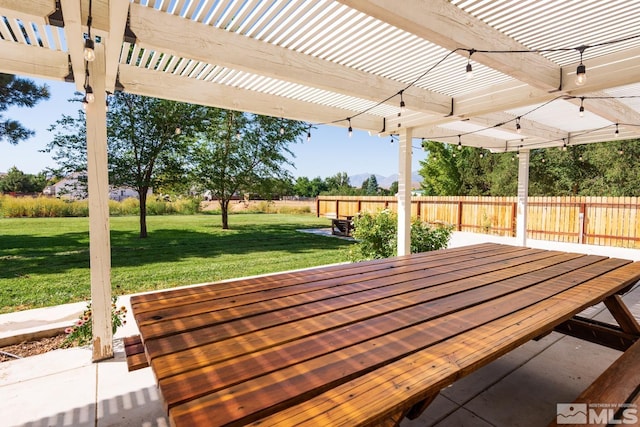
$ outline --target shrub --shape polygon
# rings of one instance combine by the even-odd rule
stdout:
[[[66,328],[67,336],[63,344],[63,347],[67,347],[75,345],[82,346],[89,345],[92,341],[92,311],[91,302],[88,302],[87,307],[73,326]],[[111,310],[112,320],[112,334],[116,332],[118,328],[126,323],[125,319],[127,311],[126,307],[122,306],[118,308],[117,305],[117,296],[113,295],[112,298]]]
[[[348,258],[352,261],[386,258],[397,255],[397,215],[389,210],[383,210],[375,214],[367,213],[359,213],[354,219],[354,227],[353,236],[358,243],[350,247],[348,251]],[[411,224],[411,253],[422,252],[446,248],[454,227],[446,224],[430,224],[414,218]]]

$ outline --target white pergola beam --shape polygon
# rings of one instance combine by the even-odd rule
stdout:
[[[25,76],[61,80],[68,74],[68,56],[64,52],[47,49],[43,49],[37,46],[33,46],[21,44],[9,41],[0,41],[0,48],[2,51],[2,59],[0,62],[0,72]]]
[[[90,83],[94,89],[95,101],[87,105],[86,114],[87,162],[89,209],[90,262],[92,318],[92,326],[93,362],[113,357],[113,342],[111,308],[111,264],[109,210],[109,191],[107,149],[106,115],[105,102],[105,73],[104,50],[101,45],[96,45],[96,60],[89,63],[91,78]]]
[[[36,23],[45,24],[45,18],[56,10],[56,4],[55,0],[3,0],[0,4],[0,16],[9,16],[20,19],[24,21],[31,21]]]
[[[354,112],[337,108],[314,104],[252,91],[243,90],[238,88],[180,76],[169,73],[144,69],[128,65],[120,64],[120,80],[128,92],[146,96],[157,96],[162,93],[162,98],[227,109],[277,117],[282,116],[291,119],[305,121],[312,123],[325,122],[330,122],[339,118],[352,116]],[[382,128],[383,121],[381,117],[366,114],[362,114],[352,119],[352,128],[375,131]],[[347,126],[346,121],[335,125]]]
[[[70,56],[76,90],[82,92],[84,91],[85,70],[83,53],[84,45],[82,17],[80,0],[61,0],[61,7],[64,18],[64,29],[68,51]]]
[[[112,93],[115,91],[115,85],[118,71],[120,54],[122,49],[124,34],[129,8],[129,2],[125,0],[112,0],[109,4],[109,30],[105,42],[106,67],[105,84],[106,90]]]
[[[411,187],[412,181],[411,177],[412,173],[411,169],[412,157],[412,128],[401,130],[399,141],[399,163],[398,192],[397,196],[398,206],[397,210],[398,216],[397,239],[397,255],[399,256],[411,254]]]
[[[165,53],[278,79],[297,83],[377,102],[402,89],[406,86],[395,81],[347,67],[221,29],[188,20],[143,6],[131,4],[130,26],[138,39],[137,45],[146,49],[156,50]],[[404,101],[413,108],[441,115],[449,114],[451,107],[451,97],[413,87],[403,93]],[[399,105],[399,98],[388,101],[389,105]]]
[[[526,236],[527,221],[528,199],[529,172],[530,156],[529,150],[521,150],[518,157],[518,175],[517,198],[516,227],[516,240],[517,244],[524,247],[526,244],[527,234]]]
[[[522,50],[527,48],[501,32],[491,27],[482,21],[466,13],[446,0],[403,0],[401,8],[396,0],[337,0],[342,3],[429,41],[450,50],[461,48],[489,50]],[[560,67],[540,55],[532,54],[520,54],[498,55],[475,53],[472,57],[474,61],[494,69],[544,91],[558,90],[560,86]]]

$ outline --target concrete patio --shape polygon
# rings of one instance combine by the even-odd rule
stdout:
[[[98,363],[91,363],[91,350],[83,348],[66,349],[0,364],[0,410],[3,426],[54,426],[169,426],[151,368],[128,373],[121,338],[138,333],[135,323],[130,317],[129,322],[116,334],[114,359]],[[556,416],[556,404],[570,402],[619,356],[620,352],[559,334],[553,333],[538,341],[531,341],[442,391],[431,406],[415,421],[404,420],[401,426],[544,426]],[[0,316],[0,337],[13,333],[30,332],[51,327],[51,322],[44,319],[57,319],[63,323],[76,317],[83,304],[61,306]],[[605,255],[636,260],[640,259],[640,251],[617,248],[559,244],[553,242],[529,241],[528,246]],[[467,233],[455,233],[450,246],[460,246],[488,240],[511,244],[510,239]],[[636,317],[640,319],[640,287],[636,287],[623,298]],[[604,306],[598,305],[587,309],[582,315],[604,321],[613,321]],[[129,297],[122,297],[121,302],[127,306]]]

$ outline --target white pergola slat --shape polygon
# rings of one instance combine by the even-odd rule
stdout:
[[[124,90],[132,93],[306,121],[311,125],[325,123],[347,127],[349,117],[353,128],[400,135],[400,177],[410,176],[411,138],[426,138],[484,148],[493,152],[521,150],[519,188],[527,185],[525,172],[530,149],[592,143],[611,139],[617,122],[620,138],[636,138],[640,133],[640,98],[640,73],[640,0],[583,0],[577,3],[560,0],[402,0],[92,0],[92,36],[99,36],[96,51],[100,57],[90,68],[90,83],[104,103],[104,91]],[[86,68],[82,53],[90,0],[0,0],[0,72],[57,80],[73,78],[77,90],[83,90]],[[105,144],[98,127],[105,115],[90,107],[86,117],[92,128],[89,144]],[[587,69],[587,83],[579,87],[574,81],[583,46],[582,60]],[[108,264],[91,280],[96,290],[109,282]],[[106,257],[105,245],[92,246],[92,257]],[[399,237],[399,253],[407,251],[407,234]],[[398,117],[401,90],[408,110]],[[467,80],[464,72],[468,62],[473,66],[474,78]],[[407,233],[406,212],[401,214],[401,233]],[[581,120],[576,117],[581,100],[587,112]],[[523,221],[520,203],[526,200],[519,190],[518,221]],[[95,172],[98,188],[104,185],[105,175]],[[400,193],[401,205],[409,206],[405,188]],[[97,340],[110,340],[108,333],[99,329]],[[524,245],[524,224],[518,223],[518,234]],[[106,347],[93,355],[98,359],[109,355]],[[520,119],[521,133],[515,131],[515,117]]]

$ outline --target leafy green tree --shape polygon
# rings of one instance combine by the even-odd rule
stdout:
[[[131,187],[138,192],[140,203],[139,225],[141,238],[146,238],[148,234],[146,221],[148,193],[156,186],[167,186],[172,182],[183,181],[186,173],[184,169],[186,152],[191,136],[200,128],[205,109],[199,106],[120,92],[116,92],[110,101],[107,116],[107,128],[109,175],[111,185]],[[64,115],[49,129],[54,132],[54,140],[48,144],[47,151],[52,152],[63,173],[85,171],[87,166],[86,147],[86,122],[84,112],[80,109],[76,117]]]
[[[333,192],[339,192],[351,188],[349,181],[349,178],[347,172],[340,172],[333,176],[325,178],[326,191]]]
[[[371,175],[367,181],[367,184],[365,190],[367,195],[375,195],[378,193],[379,187],[377,181],[377,179],[375,175]]]
[[[46,85],[38,86],[33,81],[6,74],[0,73],[0,111],[6,111],[8,107],[13,105],[30,108],[34,106],[41,100],[50,98],[49,90]],[[34,135],[34,131],[28,129],[24,127],[17,121],[5,118],[0,114],[0,141],[5,140],[14,145]]]
[[[9,193],[7,192],[26,193],[40,193],[45,187],[47,183],[47,179],[43,173],[37,174],[39,175],[25,174],[14,166],[8,170],[7,174],[4,177],[0,178],[0,192]]]
[[[307,132],[307,125],[300,122],[212,108],[208,108],[205,129],[201,132],[190,153],[189,157],[192,168],[192,177],[203,189],[210,190],[221,206],[222,222],[222,229],[229,229],[228,214],[229,202],[233,196],[254,187],[259,183],[267,184],[269,180],[286,179],[291,176],[284,166],[290,164],[289,157],[294,157],[287,145],[296,141]]]
[[[420,162],[420,169],[418,173],[423,177],[421,187],[424,191],[425,195],[432,196],[441,195],[439,196],[461,195],[462,183],[462,178],[458,169],[458,162],[460,158],[461,151],[448,145],[433,141],[425,141],[422,146],[429,154],[426,160]]]
[[[311,180],[307,177],[298,177],[294,185],[294,194],[303,197],[317,197],[321,193],[327,190],[326,183],[319,176]]]
[[[391,184],[389,189],[388,192],[391,196],[395,195],[398,193],[399,187],[398,181],[393,181]]]

